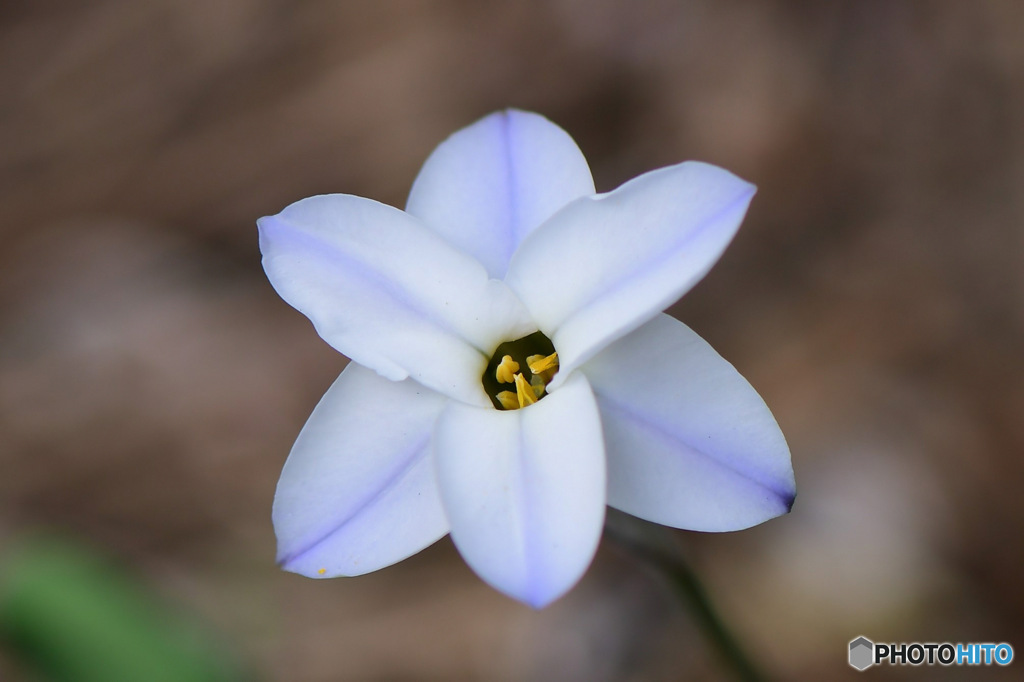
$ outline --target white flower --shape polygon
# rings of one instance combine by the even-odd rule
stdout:
[[[353,576],[377,570],[426,548],[448,532],[468,564],[491,586],[534,607],[546,605],[572,588],[591,562],[602,531],[606,504],[659,524],[704,531],[740,530],[789,511],[796,490],[787,444],[768,408],[746,381],[687,326],[660,312],[693,286],[714,264],[737,230],[756,188],[722,169],[693,161],[649,172],[606,194],[596,194],[586,161],[569,135],[539,115],[512,110],[493,114],[454,134],[432,153],[413,186],[405,212],[367,199],[346,195],[315,196],[258,221],[265,271],[282,298],[309,317],[324,340],[353,360],[315,408],[290,453],[277,488],[273,516],[283,568],[312,577]]]

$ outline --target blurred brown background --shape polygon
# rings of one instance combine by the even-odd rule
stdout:
[[[195,613],[266,680],[717,680],[726,673],[659,577],[607,543],[582,584],[550,609],[536,613],[483,586],[446,541],[401,565],[362,578],[315,583],[277,570],[269,514],[277,473],[302,422],[345,363],[272,290],[260,269],[254,220],[309,194],[345,191],[401,206],[420,164],[443,137],[493,110],[511,105],[544,113],[576,137],[604,191],[643,171],[689,158],[717,163],[760,185],[749,218],[718,267],[673,310],[742,371],[770,404],[791,444],[800,494],[792,515],[736,535],[678,534],[720,606],[759,658],[782,680],[860,679],[846,663],[846,642],[862,633],[875,641],[1007,641],[1024,652],[1024,361],[1024,4],[1017,2],[800,1],[290,2],[283,0],[166,0],[66,3],[6,0],[0,14],[0,546],[32,528],[55,528],[99,547],[167,600]],[[873,668],[876,679],[1010,679],[1013,670],[945,669]],[[22,663],[0,649],[0,679],[29,679]]]

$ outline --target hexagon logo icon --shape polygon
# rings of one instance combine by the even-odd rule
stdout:
[[[849,665],[860,671],[862,671],[874,664],[873,655],[874,643],[863,636],[860,636],[849,643]]]

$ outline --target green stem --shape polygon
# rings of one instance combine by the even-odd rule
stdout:
[[[697,623],[698,628],[702,630],[725,663],[731,669],[737,680],[745,682],[764,682],[767,678],[762,674],[718,613],[696,574],[683,557],[671,529],[648,523],[627,515],[609,510],[605,531],[606,536],[628,549],[663,573],[669,580],[675,592],[687,604]]]

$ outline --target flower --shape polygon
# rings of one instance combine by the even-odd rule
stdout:
[[[450,532],[456,547],[480,578],[502,592],[539,609],[568,591],[589,567],[602,531],[606,504],[661,525],[704,531],[738,530],[790,511],[796,487],[786,441],[764,402],[736,370],[688,327],[661,312],[701,279],[732,240],[756,188],[715,166],[692,161],[646,173],[608,193],[596,194],[587,162],[569,134],[537,114],[511,110],[491,115],[449,137],[429,157],[413,186],[405,212],[364,198],[339,194],[310,197],[258,221],[264,269],[281,297],[310,318],[322,339],[353,360],[319,402],[297,439],[282,472],[272,511],[282,567],[310,577],[353,576],[377,570],[417,553]]]

